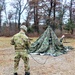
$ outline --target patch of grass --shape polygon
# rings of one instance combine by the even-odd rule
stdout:
[[[0,48],[6,48],[12,46],[10,43],[11,43],[11,37],[0,37]],[[31,40],[32,38],[31,43],[32,43],[38,38],[36,37],[30,37]]]
[[[75,39],[71,38],[64,38],[66,39],[62,41],[66,43],[62,43],[66,46],[71,46],[75,48]]]
[[[10,43],[11,41],[11,37],[0,37],[0,48],[6,48],[12,46]],[[75,39],[70,38],[66,38],[66,39],[62,41],[67,43],[62,43],[66,46],[70,46],[75,47]],[[38,37],[28,37],[31,39],[31,43],[32,43],[37,40]]]
[[[11,38],[5,37],[0,37],[0,48],[4,48],[12,46],[10,44],[10,42]]]
[[[33,40],[29,40],[31,41],[31,43],[35,42],[38,38],[39,37],[28,37]]]

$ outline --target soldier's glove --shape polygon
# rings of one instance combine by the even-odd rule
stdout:
[[[29,49],[29,47],[27,43],[26,45],[26,49]]]

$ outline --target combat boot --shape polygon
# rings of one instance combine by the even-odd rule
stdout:
[[[25,75],[30,75],[30,72],[25,72]]]
[[[14,75],[19,75],[16,73],[14,73]]]

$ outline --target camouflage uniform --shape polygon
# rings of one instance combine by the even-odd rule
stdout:
[[[28,38],[25,34],[25,33],[20,31],[20,32],[13,36],[12,41],[11,39],[11,44],[15,46],[15,51],[14,64],[14,70],[16,74],[17,72],[20,59],[21,58],[22,58],[24,62],[25,72],[29,72],[29,59],[27,51],[28,46],[29,48],[30,43]]]
[[[63,42],[63,40],[65,36],[66,35],[62,35],[61,39],[60,37],[60,42]]]

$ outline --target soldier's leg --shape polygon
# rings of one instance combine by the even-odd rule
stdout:
[[[25,74],[26,75],[30,75],[30,71],[29,62],[29,58],[27,53],[25,52],[22,53],[22,58],[24,62]]]
[[[15,52],[14,63],[14,73],[17,73],[19,62],[20,61],[20,57],[21,57],[19,52]]]
[[[30,75],[30,71],[29,62],[29,57],[25,57],[24,59],[24,63],[25,71],[25,75]]]

